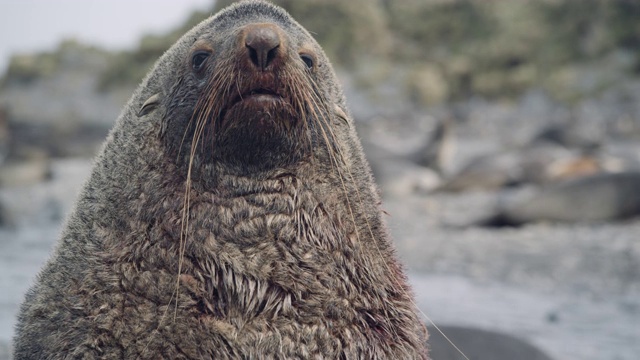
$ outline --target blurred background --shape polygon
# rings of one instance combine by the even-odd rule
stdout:
[[[636,360],[640,351],[640,179],[640,2],[633,0],[464,1],[460,0],[276,0],[316,37],[329,56],[339,76],[382,195],[398,254],[406,265],[420,308],[472,359]],[[128,98],[158,57],[188,29],[233,1],[90,1],[0,0],[0,297],[0,359],[8,359],[15,318],[22,297],[55,244],[63,221],[91,168],[91,161]],[[463,359],[432,330],[433,359]]]

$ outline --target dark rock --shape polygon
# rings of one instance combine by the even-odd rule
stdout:
[[[468,359],[481,360],[553,360],[540,350],[525,341],[510,335],[487,330],[457,326],[439,326],[439,328],[453,344],[457,347],[465,354]],[[428,327],[429,333],[430,355],[433,360],[466,360],[466,358],[448,342],[439,331],[433,327]]]

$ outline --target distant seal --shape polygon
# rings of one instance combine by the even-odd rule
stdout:
[[[500,208],[497,213],[479,221],[475,224],[483,226],[516,226],[531,222],[541,221],[562,222],[597,222],[623,219],[640,215],[640,172],[629,171],[618,173],[602,173],[583,177],[551,185],[531,194],[515,198]]]
[[[324,53],[311,36],[282,9],[261,1],[245,1],[226,9],[195,27],[164,54],[127,104],[102,149],[63,232],[57,248],[28,293],[20,311],[15,340],[15,359],[232,359],[243,358],[426,359],[426,330],[420,319],[404,273],[397,260],[381,214],[380,201],[335,75]]]
[[[594,174],[603,171],[606,166],[603,161],[592,155],[574,151],[552,144],[532,144],[519,149],[504,150],[499,152],[481,155],[474,158],[456,173],[448,178],[438,190],[445,192],[457,192],[474,189],[493,190],[526,184],[546,184]]]

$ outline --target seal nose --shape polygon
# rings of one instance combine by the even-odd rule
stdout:
[[[277,55],[281,42],[279,35],[272,25],[268,24],[256,24],[247,27],[245,37],[245,45],[248,49],[249,56],[253,64],[258,68],[263,71],[265,70]]]

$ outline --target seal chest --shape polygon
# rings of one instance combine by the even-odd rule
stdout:
[[[15,359],[50,358],[222,359],[229,358],[386,358],[393,359],[426,358],[426,333],[416,309],[402,269],[396,258],[381,215],[378,194],[330,63],[314,39],[281,9],[262,1],[245,1],[226,9],[189,31],[161,58],[128,103],[107,140],[61,236],[58,247],[28,293],[19,317],[15,342]]]

